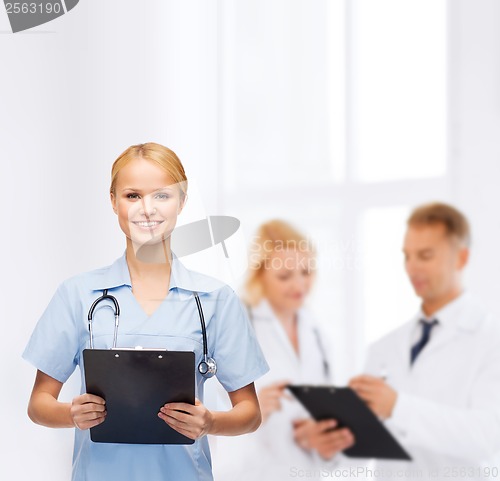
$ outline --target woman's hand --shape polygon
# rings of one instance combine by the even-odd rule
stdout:
[[[171,427],[178,432],[191,439],[197,439],[210,433],[212,427],[214,422],[214,415],[202,404],[200,400],[196,398],[194,406],[187,403],[169,403],[164,405],[160,410],[158,416],[163,420]]]
[[[279,381],[262,388],[258,393],[258,397],[263,423],[267,420],[272,413],[281,409],[281,398],[287,396],[284,390],[290,383],[289,381]]]
[[[349,429],[345,428],[337,429],[337,421],[333,420],[316,421],[308,419],[294,421],[294,441],[305,450],[315,449],[323,459],[329,460],[339,452],[344,450],[354,445],[355,441],[353,434]]]
[[[178,432],[191,439],[197,439],[208,434],[230,436],[243,434],[255,431],[260,424],[261,419],[257,397],[253,382],[248,385],[228,393],[233,407],[230,411],[210,411],[201,403],[199,399],[195,399],[195,405],[184,403],[167,403],[160,410],[158,417]]]
[[[38,424],[50,427],[61,428],[72,428],[87,429],[101,423],[105,420],[106,412],[104,399],[94,395],[88,394],[84,394],[74,398],[72,403],[63,403],[58,401],[58,397],[60,393],[63,383],[38,370],[29,403],[28,408],[28,414],[31,420]]]
[[[83,430],[91,428],[104,422],[106,415],[105,400],[98,396],[90,394],[84,394],[74,398],[71,404],[70,410],[70,414],[74,424],[78,429]]]

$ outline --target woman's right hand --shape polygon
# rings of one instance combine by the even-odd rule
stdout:
[[[71,404],[70,413],[74,424],[78,429],[83,430],[89,429],[104,422],[107,413],[105,405],[105,400],[99,396],[85,393],[87,394],[80,395],[74,398]]]
[[[272,413],[281,409],[281,401],[282,397],[288,397],[284,391],[286,387],[290,382],[286,380],[282,381],[278,381],[263,388],[258,392],[258,397],[262,418],[262,423],[266,422],[266,421]]]

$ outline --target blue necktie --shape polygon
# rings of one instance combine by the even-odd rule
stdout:
[[[431,331],[434,326],[438,324],[438,320],[435,320],[428,322],[424,320],[420,320],[420,324],[422,325],[422,335],[419,341],[412,347],[411,352],[411,364],[413,364],[415,360],[425,346],[428,342],[430,338]]]

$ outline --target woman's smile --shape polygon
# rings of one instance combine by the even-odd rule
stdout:
[[[142,230],[145,230],[149,231],[154,230],[164,222],[165,221],[150,220],[148,221],[133,221],[131,222]]]

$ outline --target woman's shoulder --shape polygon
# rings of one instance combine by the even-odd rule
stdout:
[[[130,277],[126,268],[126,264],[123,258],[118,258],[111,264],[101,267],[85,271],[69,276],[60,283],[59,290],[65,291],[98,290],[116,287],[121,285],[130,284]]]

